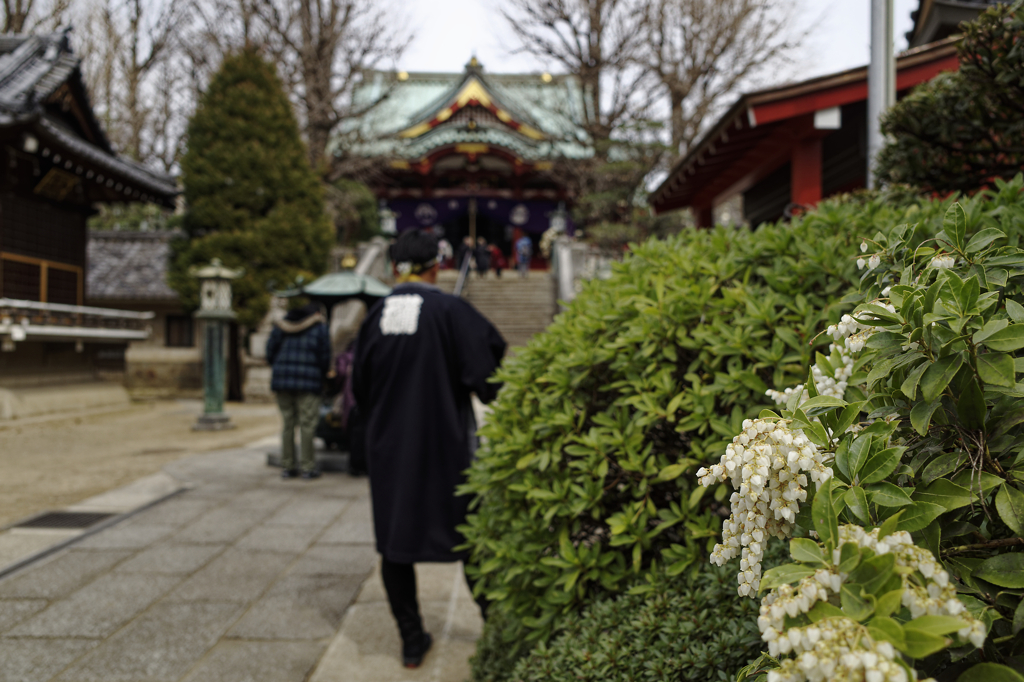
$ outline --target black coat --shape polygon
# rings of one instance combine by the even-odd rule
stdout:
[[[464,300],[424,284],[402,284],[370,310],[360,329],[353,378],[354,395],[365,420],[365,439],[378,552],[390,561],[404,563],[424,561],[447,562],[465,557],[452,549],[465,540],[454,528],[465,521],[469,497],[455,497],[455,487],[463,482],[475,448],[475,425],[470,398],[472,391],[485,403],[495,398],[498,386],[487,381],[499,364],[507,345],[492,324]]]

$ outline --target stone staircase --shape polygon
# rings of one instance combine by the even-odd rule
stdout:
[[[533,335],[542,331],[550,324],[556,311],[555,292],[555,282],[550,273],[542,271],[530,271],[527,278],[522,278],[514,271],[506,270],[500,279],[490,272],[482,279],[475,274],[471,276],[463,292],[463,296],[497,327],[511,348],[524,345]],[[453,291],[458,274],[453,271],[441,271],[438,278],[438,286],[448,292]]]

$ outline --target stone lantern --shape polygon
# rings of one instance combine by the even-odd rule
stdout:
[[[200,309],[193,315],[203,325],[203,365],[204,411],[193,426],[193,430],[222,430],[236,427],[224,411],[225,389],[227,324],[236,317],[232,307],[231,280],[240,277],[244,271],[230,269],[222,265],[220,259],[214,258],[209,265],[191,269],[190,274],[200,279]]]

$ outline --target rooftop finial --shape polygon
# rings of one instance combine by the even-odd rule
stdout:
[[[466,65],[465,67],[467,72],[478,73],[484,69],[474,54]]]

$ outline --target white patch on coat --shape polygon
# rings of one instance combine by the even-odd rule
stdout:
[[[414,335],[418,329],[418,324],[423,298],[417,294],[392,295],[385,299],[383,312],[380,321],[380,328],[383,335]]]

